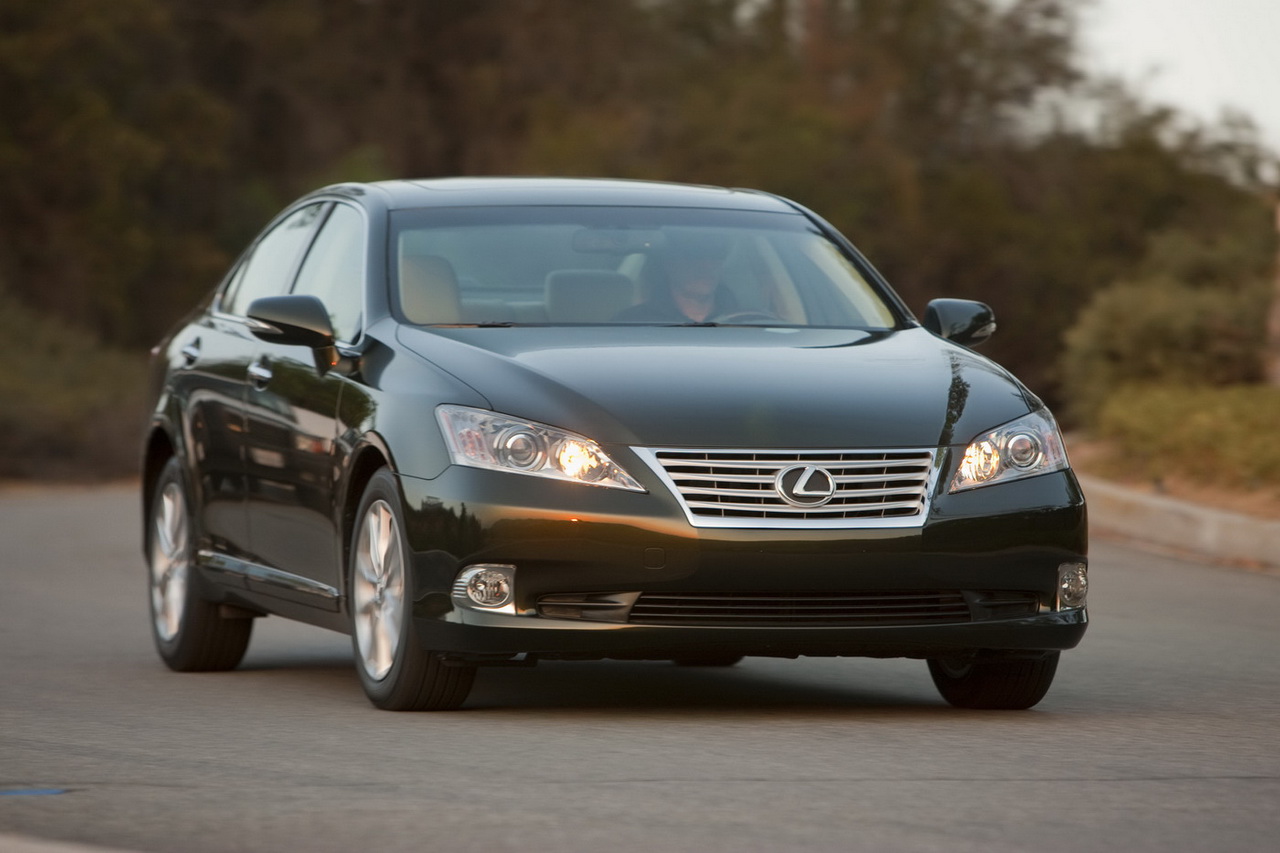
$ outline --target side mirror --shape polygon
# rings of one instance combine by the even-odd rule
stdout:
[[[291,346],[303,346],[313,349],[317,371],[323,375],[340,361],[335,346],[335,335],[328,312],[321,300],[313,295],[285,295],[255,299],[249,306],[247,313],[252,333],[258,338],[267,342]]]
[[[247,315],[252,322],[250,326],[252,333],[258,338],[268,342],[287,345],[307,346],[313,349],[334,346],[335,338],[330,318],[321,300],[312,295],[286,295],[260,298],[253,301],[248,308]]]
[[[975,347],[983,343],[993,334],[997,327],[992,309],[984,303],[970,300],[942,298],[928,302],[922,326],[941,337],[969,347]]]

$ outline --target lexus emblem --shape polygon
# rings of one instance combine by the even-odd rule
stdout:
[[[796,465],[787,468],[778,473],[775,480],[776,488],[783,500],[796,507],[813,508],[825,505],[834,497],[836,489],[835,481],[830,473],[824,468],[807,465]]]

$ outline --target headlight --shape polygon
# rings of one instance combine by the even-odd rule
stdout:
[[[458,406],[442,405],[437,408],[437,414],[454,463],[593,485],[637,491],[645,491],[633,478],[611,460],[598,444],[582,436],[535,422],[522,421],[487,411]]]
[[[1047,409],[1041,409],[976,438],[966,449],[950,487],[952,493],[995,483],[1010,481],[1066,469],[1069,465],[1058,428]]]

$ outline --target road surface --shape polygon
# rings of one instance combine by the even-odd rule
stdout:
[[[1029,712],[967,712],[949,708],[937,697],[922,662],[846,659],[748,660],[732,670],[699,670],[645,662],[545,663],[535,668],[482,670],[465,710],[448,714],[398,714],[374,711],[358,688],[346,637],[274,618],[259,620],[246,662],[233,673],[180,675],[162,667],[148,637],[137,493],[130,485],[95,488],[12,488],[0,493],[0,851],[32,838],[144,851],[736,851],[1066,851],[1275,850],[1280,822],[1280,578],[1153,555],[1103,541],[1093,546],[1091,629],[1079,649],[1064,655],[1054,687],[1041,705]]]

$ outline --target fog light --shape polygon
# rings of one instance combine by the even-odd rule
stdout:
[[[1086,603],[1088,586],[1087,564],[1080,562],[1062,563],[1058,569],[1058,610],[1076,609],[1084,607]]]
[[[470,566],[458,575],[453,585],[452,596],[455,602],[468,607],[513,612],[515,566],[494,564],[481,564]]]

